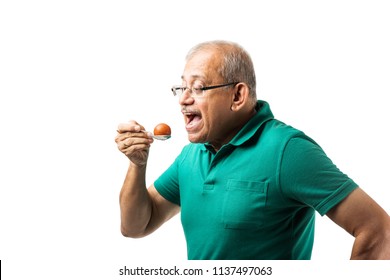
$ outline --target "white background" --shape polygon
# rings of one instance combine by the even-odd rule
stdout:
[[[7,279],[121,279],[117,272],[122,266],[195,265],[186,261],[186,247],[178,216],[152,235],[143,239],[126,239],[120,235],[118,194],[128,165],[127,159],[117,150],[114,140],[117,124],[134,118],[151,130],[159,122],[169,123],[173,131],[172,139],[165,142],[155,142],[151,148],[147,179],[149,185],[172,162],[187,141],[179,108],[170,91],[170,86],[179,82],[186,52],[195,44],[205,40],[222,39],[235,41],[245,47],[252,56],[257,74],[259,98],[270,102],[275,117],[302,130],[317,141],[339,168],[350,176],[386,210],[390,212],[389,184],[388,180],[390,149],[388,97],[390,92],[390,8],[387,1],[203,1],[123,1],[43,1],[0,1],[0,10],[0,256],[3,276]],[[319,274],[329,276],[356,274],[356,278],[372,276],[376,268],[366,263],[357,265],[348,261],[353,240],[348,234],[325,218],[318,216],[313,261],[296,263],[266,262],[276,267],[275,279],[281,275],[300,277]],[[332,273],[338,263],[344,268]]]

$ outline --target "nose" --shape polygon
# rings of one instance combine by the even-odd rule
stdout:
[[[179,104],[182,105],[190,105],[194,103],[194,99],[191,95],[189,90],[188,89],[184,91],[179,97]]]

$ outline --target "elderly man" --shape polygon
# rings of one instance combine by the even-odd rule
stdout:
[[[251,58],[243,48],[235,43],[223,41],[212,41],[196,45],[187,55],[181,85],[172,87],[172,91],[178,98],[190,142],[167,170],[147,189],[145,183],[145,175],[149,148],[153,140],[144,130],[143,126],[134,121],[119,125],[116,140],[119,150],[129,158],[130,162],[127,174],[120,194],[121,228],[123,235],[129,237],[142,237],[151,233],[176,214],[180,212],[188,250],[188,259],[310,259],[313,245],[315,211],[328,217],[356,238],[350,255],[352,259],[390,259],[390,220],[388,214],[353,181],[340,171],[325,154],[316,142],[302,132],[275,119],[267,102],[256,100],[256,79]]]

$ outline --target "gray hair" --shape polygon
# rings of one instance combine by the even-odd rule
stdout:
[[[205,50],[216,50],[222,54],[222,65],[217,70],[226,83],[233,82],[242,82],[246,83],[249,87],[250,91],[250,98],[255,102],[257,101],[256,90],[256,78],[253,63],[251,58],[249,54],[243,47],[236,43],[228,41],[217,40],[213,41],[209,41],[201,43],[191,48],[186,57],[186,61],[190,60],[197,52]]]

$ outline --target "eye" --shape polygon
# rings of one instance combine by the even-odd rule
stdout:
[[[203,89],[204,86],[202,85],[204,84],[198,81],[197,81],[193,83],[192,88],[199,90],[199,89]]]

